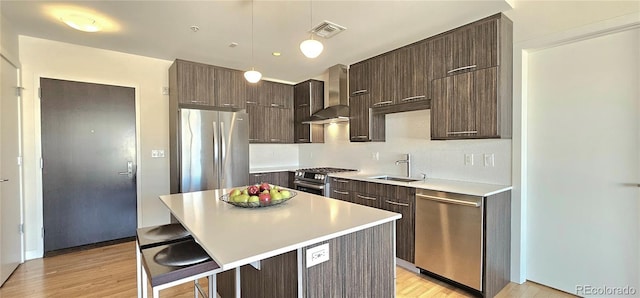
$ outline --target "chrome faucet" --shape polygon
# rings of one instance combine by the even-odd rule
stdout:
[[[399,160],[395,161],[395,164],[398,165],[401,163],[406,163],[406,171],[407,177],[411,177],[411,161],[410,154],[406,154],[406,158],[402,160]]]

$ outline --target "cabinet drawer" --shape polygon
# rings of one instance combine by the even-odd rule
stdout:
[[[348,190],[344,190],[334,189],[332,187],[330,197],[336,199],[348,202],[353,202],[352,199],[352,192]]]

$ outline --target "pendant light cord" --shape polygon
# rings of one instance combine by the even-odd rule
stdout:
[[[256,65],[253,63],[255,62],[254,59],[254,0],[252,0],[252,15],[251,30],[252,44],[251,42],[252,48],[252,65]]]

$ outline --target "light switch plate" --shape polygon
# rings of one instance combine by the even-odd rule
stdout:
[[[465,154],[464,157],[464,163],[465,165],[469,165],[472,166],[473,164],[473,154]]]
[[[484,166],[489,167],[493,167],[495,166],[494,159],[494,154],[484,154]]]
[[[329,260],[329,243],[323,244],[306,250],[306,267],[309,268]]]

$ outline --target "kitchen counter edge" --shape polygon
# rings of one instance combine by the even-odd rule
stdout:
[[[441,179],[436,179],[426,178],[428,179],[412,182],[405,182],[376,179],[370,177],[382,176],[386,174],[365,173],[357,172],[342,172],[329,174],[329,177],[349,179],[375,183],[394,185],[423,189],[476,196],[487,197],[492,195],[510,190],[514,187],[513,186],[470,182]]]

